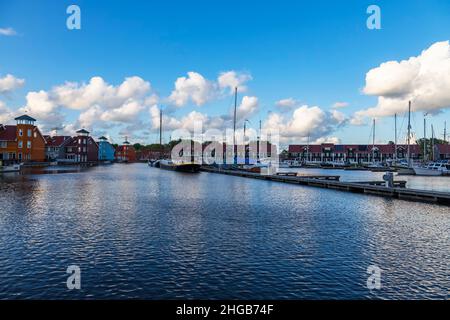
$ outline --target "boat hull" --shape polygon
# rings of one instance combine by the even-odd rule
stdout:
[[[398,175],[414,175],[416,174],[413,168],[396,168]]]
[[[21,166],[19,165],[12,165],[10,166],[4,166],[0,167],[0,173],[4,173],[19,172],[21,170]]]
[[[443,174],[443,172],[439,170],[435,170],[424,168],[414,168],[414,171],[417,176],[442,176]]]
[[[195,164],[191,163],[187,164],[171,164],[159,163],[159,168],[166,170],[181,172],[196,173],[200,171],[200,164]]]

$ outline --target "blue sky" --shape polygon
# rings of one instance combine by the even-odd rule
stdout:
[[[257,109],[247,115],[254,127],[260,119],[265,121],[270,113],[280,113],[286,123],[295,117],[276,108],[277,101],[290,98],[296,101],[290,112],[303,105],[319,107],[322,112],[329,113],[336,102],[345,102],[349,105],[339,109],[348,119],[342,123],[329,125],[330,117],[322,117],[319,125],[325,127],[314,138],[337,138],[344,143],[369,143],[370,125],[353,125],[350,121],[355,112],[376,106],[378,95],[363,94],[366,73],[384,62],[393,60],[398,61],[415,57],[435,43],[450,40],[450,2],[445,0],[411,1],[252,1],[6,1],[0,0],[0,29],[12,28],[16,35],[0,36],[0,79],[8,74],[26,81],[15,90],[0,94],[0,100],[12,113],[27,105],[28,92],[51,91],[53,87],[63,85],[66,81],[75,82],[81,86],[93,77],[99,77],[112,86],[119,86],[126,77],[137,76],[149,83],[151,88],[147,95],[158,96],[157,106],[164,105],[172,119],[180,119],[194,111],[213,117],[228,115],[233,99],[227,90],[199,105],[190,100],[178,107],[172,107],[168,98],[174,90],[174,81],[194,71],[213,83],[222,72],[232,71],[252,78],[245,83],[247,90],[239,93],[239,103],[243,96],[257,97]],[[90,125],[94,133],[107,133],[117,141],[125,134],[150,143],[156,140],[155,127],[149,136],[152,124],[146,108],[135,119]],[[81,125],[79,115],[93,105],[80,109],[56,106],[60,115],[56,118],[65,125]],[[450,121],[447,100],[443,99],[429,118],[437,132],[441,133],[445,119]],[[66,25],[66,8],[71,4],[77,4],[81,9],[82,30],[67,30]],[[367,7],[376,3],[381,9],[382,30],[370,30],[366,27]],[[377,141],[393,140],[392,116],[379,116]],[[301,140],[304,133],[300,127],[294,124],[288,128],[290,141]],[[422,110],[413,117],[421,137]],[[130,128],[131,124],[146,126],[145,130]],[[50,128],[52,124],[47,121],[43,128]]]

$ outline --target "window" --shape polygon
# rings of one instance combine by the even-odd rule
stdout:
[[[27,148],[30,149],[31,147],[31,141],[27,141]]]
[[[37,138],[37,134],[38,133],[34,132],[34,138]]]
[[[6,141],[2,141],[1,143],[0,141],[0,148],[7,148],[7,142]]]
[[[22,129],[19,129],[19,136],[23,136],[23,132]]]
[[[27,132],[28,137],[31,137],[32,135],[32,130],[30,129],[28,129]]]
[[[82,139],[78,139],[78,144],[81,144],[82,143],[81,140]]]
[[[24,142],[20,141],[18,143],[18,148],[23,148],[23,143]]]
[[[18,159],[21,160],[22,160],[22,153],[18,153]]]

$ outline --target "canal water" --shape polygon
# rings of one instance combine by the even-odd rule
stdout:
[[[0,177],[0,299],[108,299],[138,298],[145,299],[356,299],[378,298],[395,299],[450,298],[450,211],[447,207],[323,189],[207,173],[185,174],[150,168],[144,164],[116,164],[82,170],[45,172],[40,170],[23,174],[6,174]],[[70,264],[81,268],[81,290],[68,290],[66,269]],[[367,270],[371,265],[381,269],[380,289],[369,289]]]

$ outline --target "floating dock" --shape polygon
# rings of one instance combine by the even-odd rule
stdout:
[[[225,170],[212,167],[202,167],[201,170],[205,172],[215,173],[264,180],[303,185],[330,189],[388,197],[399,199],[414,201],[435,203],[450,206],[450,193],[444,192],[430,191],[406,188],[406,181],[394,181],[394,187],[386,187],[384,181],[374,181],[344,182],[340,181],[340,176],[315,175],[297,175],[294,173],[280,173],[271,175],[267,175],[239,170]]]

